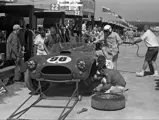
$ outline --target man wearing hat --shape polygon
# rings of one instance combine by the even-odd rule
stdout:
[[[104,44],[102,48],[103,53],[106,57],[107,59],[112,61],[114,64],[114,68],[117,69],[117,62],[119,50],[119,44],[122,44],[122,40],[118,34],[119,33],[113,32],[111,25],[110,27],[110,25],[106,25],[105,27],[104,25],[104,39],[98,39],[95,41],[94,42],[94,43],[98,43],[99,42],[104,41]]]
[[[20,29],[21,29],[20,25],[16,24],[13,26],[13,31],[9,36],[7,40],[6,55],[6,59],[9,60],[14,60],[15,62],[15,70],[14,81],[19,81],[20,79],[20,64],[19,66],[21,51],[21,46],[20,41],[17,35],[18,34]]]

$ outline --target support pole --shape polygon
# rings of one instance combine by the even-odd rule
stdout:
[[[36,23],[35,21],[34,10],[34,6],[30,5],[29,8],[29,27],[32,31]],[[33,36],[31,32],[29,32],[29,42],[28,40],[29,48],[29,57],[30,59],[33,55]]]

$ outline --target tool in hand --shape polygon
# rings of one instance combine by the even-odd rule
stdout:
[[[88,111],[88,109],[87,108],[83,108],[83,109],[76,113],[78,114]]]

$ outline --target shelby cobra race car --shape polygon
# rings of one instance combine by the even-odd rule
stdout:
[[[93,76],[96,72],[96,57],[93,51],[94,51],[94,47],[92,46],[86,45],[85,47],[78,49],[73,49],[65,51],[61,51],[61,52],[43,56],[35,56],[31,58],[28,62],[27,69],[25,76],[25,79],[26,85],[32,92],[36,91],[38,87],[38,83],[37,80],[39,79],[43,79],[43,82],[41,82],[44,91],[48,89],[50,85],[50,81],[57,81],[72,80],[76,80],[78,79],[83,80],[86,85],[90,84],[92,80]]]

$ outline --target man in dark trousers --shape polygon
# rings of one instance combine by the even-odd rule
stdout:
[[[29,29],[29,24],[26,25],[25,39],[25,50],[24,61],[27,61],[31,58],[33,49],[33,40],[36,36],[34,32],[32,31],[34,30]],[[30,39],[30,35],[32,38],[32,42]]]
[[[6,56],[7,60],[13,60],[15,63],[15,70],[14,81],[20,81],[21,76],[20,73],[20,66],[21,52],[22,48],[21,47],[20,41],[17,35],[18,34],[20,29],[21,29],[20,25],[16,24],[13,26],[13,31],[9,36],[7,40]]]

